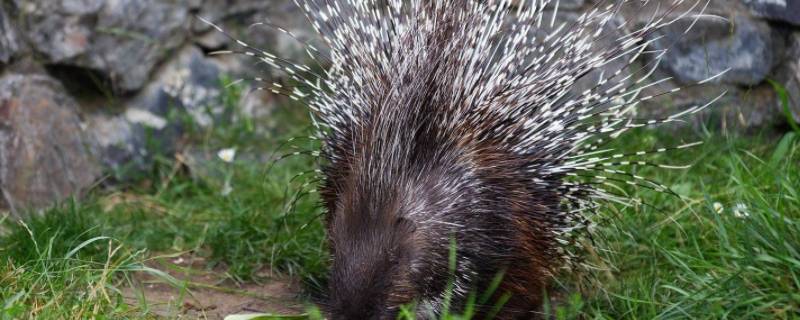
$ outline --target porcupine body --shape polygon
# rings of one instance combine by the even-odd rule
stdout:
[[[332,257],[328,293],[321,306],[330,319],[395,319],[400,306],[416,302],[417,316],[424,319],[440,313],[447,303],[455,310],[462,307],[470,293],[486,287],[499,273],[503,276],[494,299],[486,303],[490,309],[502,294],[509,297],[497,319],[534,318],[539,310],[551,275],[570,258],[564,244],[587,227],[589,216],[599,201],[625,201],[602,187],[616,181],[666,191],[666,187],[624,171],[629,164],[650,165],[636,157],[648,153],[612,154],[601,145],[630,128],[673,121],[708,106],[696,106],[664,119],[638,121],[631,116],[639,103],[651,98],[641,93],[655,82],[647,80],[656,66],[660,52],[649,52],[649,35],[679,18],[691,19],[687,12],[703,10],[706,1],[663,0],[665,12],[638,26],[626,26],[628,33],[608,33],[623,26],[613,24],[616,13],[626,1],[601,1],[570,24],[555,25],[551,1],[519,1],[513,8],[510,1],[296,0],[330,48],[329,67],[323,75],[243,44],[250,54],[288,73],[304,87],[271,86],[273,91],[308,100],[322,141],[323,181],[319,190],[327,210],[326,225]],[[651,61],[625,74],[622,70],[647,53]],[[576,82],[591,77],[594,85],[575,93]],[[622,64],[618,72],[601,72],[610,63]],[[612,37],[612,47],[596,47],[603,37]],[[680,13],[669,10],[687,4],[691,8]],[[451,251],[457,256],[454,269],[449,264]],[[312,47],[314,57],[323,56]]]

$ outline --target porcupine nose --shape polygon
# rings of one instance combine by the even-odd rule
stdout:
[[[365,206],[341,206],[329,226],[333,255],[333,261],[330,275],[329,294],[329,319],[395,319],[400,306],[412,302],[413,296],[408,289],[407,271],[410,267],[410,249],[408,239],[414,231],[410,222],[401,218],[393,218],[394,214],[390,213],[391,205],[380,211],[372,204]],[[375,214],[363,213],[357,216],[354,208],[373,208]],[[360,201],[364,201],[365,197],[360,197]]]

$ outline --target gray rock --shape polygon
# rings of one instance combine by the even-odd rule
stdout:
[[[149,84],[138,94],[129,100],[121,103],[127,107],[121,114],[97,113],[88,116],[87,126],[97,144],[95,146],[105,166],[123,175],[134,174],[150,167],[155,155],[169,155],[176,150],[178,141],[183,131],[182,123],[173,116],[177,113],[187,113],[198,123],[207,123],[213,121],[213,116],[205,112],[214,106],[220,93],[220,69],[197,48],[188,46],[177,53],[174,59],[168,62],[155,73],[156,81]]]
[[[57,2],[54,6],[50,0],[16,0],[25,20],[23,24],[23,31],[33,49],[45,58],[45,63],[67,65],[94,69],[113,81],[115,87],[121,91],[134,91],[142,87],[148,79],[151,71],[172,49],[180,45],[187,35],[186,27],[189,9],[183,4],[175,1],[141,0],[117,0],[113,1],[93,0],[74,0]]]
[[[715,102],[697,114],[684,116],[680,122],[675,122],[664,127],[683,128],[687,127],[700,128],[706,128],[726,132],[748,132],[757,131],[761,128],[769,128],[781,122],[782,117],[778,109],[774,107],[777,97],[774,91],[768,84],[761,84],[756,86],[744,88],[734,85],[709,83],[702,85],[682,85],[674,81],[667,81],[645,89],[639,96],[655,96],[652,100],[645,101],[637,111],[637,119],[663,119],[696,106],[703,106],[715,100]],[[651,79],[663,79],[669,76],[662,70],[658,70]],[[669,93],[672,88],[682,87],[679,92]]]
[[[48,62],[61,63],[85,53],[91,47],[92,25],[88,18],[94,18],[102,5],[102,1],[85,2],[85,7],[79,8],[78,1],[63,1],[54,3],[36,0],[31,1],[15,0],[23,18],[20,25],[22,33],[26,36],[33,49],[44,56]]]
[[[776,80],[784,86],[789,96],[789,105],[795,120],[800,124],[800,30],[793,33],[791,37],[792,41],[791,49],[787,53],[787,60],[777,69],[776,76]],[[779,103],[775,105],[779,112],[783,112],[783,106]]]
[[[628,54],[623,57],[608,62],[603,66],[584,75],[573,84],[570,91],[575,95],[579,95],[586,90],[597,86],[598,82],[601,78],[608,80],[607,84],[600,88],[602,90],[615,86],[621,81],[630,85],[631,79],[625,79],[629,72],[630,67],[629,62],[632,58],[632,54]],[[532,32],[532,36],[536,37],[534,43],[537,45],[544,45],[543,41],[554,32],[555,29],[562,29],[558,35],[564,35],[569,33],[568,29],[572,26],[577,24],[581,14],[577,12],[563,10],[559,10],[556,15],[555,22],[551,28],[549,23],[552,18],[554,11],[547,9],[544,13],[544,19],[549,22],[540,27]],[[620,17],[615,17],[602,25],[604,36],[593,40],[591,50],[596,54],[619,47],[620,43],[617,39],[624,37],[624,20]],[[564,59],[565,52],[559,49],[555,54],[553,61]],[[613,79],[609,79],[609,75],[614,74],[617,70],[622,70],[621,74],[617,77]],[[516,17],[509,17],[509,19],[516,19]],[[602,27],[595,24],[594,27]]]
[[[213,31],[204,33],[195,37],[193,40],[195,44],[206,50],[210,51],[214,51],[222,49],[229,45],[232,41],[224,34],[219,32]]]
[[[81,17],[75,16],[68,16],[52,15],[43,17],[35,23],[30,24],[31,28],[24,31],[29,40],[28,40],[34,50],[42,54],[46,57],[46,62],[57,64],[80,64],[75,61],[69,61],[86,53],[90,50],[92,33],[91,27],[82,22]]]
[[[208,125],[212,120],[213,109],[218,108],[218,99],[221,93],[220,68],[212,60],[208,58],[197,48],[193,46],[187,46],[179,51],[174,58],[156,73],[157,81],[148,85],[142,92],[129,103],[131,107],[144,109],[161,116],[167,116],[174,109],[187,111],[193,118],[194,122],[203,125]]]
[[[16,32],[2,6],[0,6],[0,64],[8,63],[11,59],[17,53],[20,48],[17,38]]]
[[[86,115],[85,125],[92,138],[96,152],[102,162],[103,166],[110,169],[114,172],[120,170],[124,166],[133,162],[133,155],[143,152],[144,144],[135,138],[134,125],[123,116],[118,116],[101,113]],[[133,165],[141,167],[141,163]]]
[[[757,15],[772,20],[786,22],[800,27],[800,0],[742,0],[746,5],[751,8],[752,12]]]
[[[94,42],[94,50],[86,59],[90,67],[108,71],[112,79],[118,79],[120,88],[129,91],[141,88],[148,79],[150,72],[162,59],[168,55],[170,50],[180,45],[186,36],[185,26],[188,15],[186,8],[169,1],[142,0],[108,1],[98,17]]]
[[[784,121],[784,117],[779,109],[774,107],[778,100],[775,92],[769,84],[762,84],[745,90],[733,90],[721,101],[708,110],[707,115],[711,115],[710,119],[717,122],[713,126],[717,126],[725,130],[747,132],[751,132],[756,131],[761,128],[770,128]]]
[[[120,102],[125,107],[122,112],[115,114],[108,113],[109,108],[100,108],[102,112],[87,115],[86,127],[94,138],[96,154],[100,155],[103,164],[114,172],[119,179],[133,178],[152,167],[154,158],[158,156],[170,157],[176,152],[184,152],[181,140],[186,131],[183,120],[190,119],[193,124],[202,127],[221,124],[220,120],[237,121],[236,116],[261,116],[271,105],[268,101],[269,97],[255,93],[243,96],[238,107],[241,113],[231,114],[229,109],[224,108],[221,98],[222,85],[220,80],[224,66],[215,59],[204,55],[201,50],[193,46],[187,46],[180,49],[173,59],[167,62],[155,72],[154,78],[158,80],[147,85],[141,92],[130,99]],[[175,115],[188,116],[179,118]]]
[[[198,16],[215,23],[220,23],[229,18],[233,17],[244,18],[252,16],[259,12],[265,12],[277,6],[282,6],[286,3],[292,3],[292,1],[282,0],[265,1],[259,0],[206,0],[195,3],[198,12]],[[211,26],[197,19],[192,24],[193,31],[201,32],[211,30]],[[240,20],[240,27],[247,27],[249,23]]]
[[[12,212],[19,214],[26,209],[46,206],[71,195],[79,193],[94,182],[100,172],[99,167],[90,155],[88,147],[89,141],[81,128],[76,103],[69,97],[63,93],[63,89],[59,82],[46,76],[11,74],[0,78],[0,190],[2,194],[0,205],[10,208]]]
[[[292,0],[277,0],[269,2],[245,0],[229,4],[230,0],[212,0],[205,3],[202,16],[219,25],[235,38],[246,42],[254,47],[262,49],[278,56],[302,63],[311,61],[306,52],[305,43],[309,43],[327,55],[327,48],[308,22],[302,10],[298,8]],[[267,67],[254,67],[260,63],[255,59],[248,57],[240,57],[239,61],[228,60],[230,68],[228,70],[237,75],[259,76],[264,77],[269,74],[277,76],[282,75]],[[215,30],[209,28],[208,33],[203,33],[194,40],[204,48],[215,49],[225,48],[242,49],[233,40],[221,35]],[[276,26],[284,28],[293,33],[298,39],[293,38],[279,31]]]
[[[730,23],[715,17],[701,17],[690,33],[683,34],[685,29],[692,23],[692,19],[685,19],[653,34],[652,37],[664,37],[654,42],[653,49],[660,50],[666,48],[670,49],[661,62],[660,67],[666,70],[681,83],[690,84],[707,79],[729,69],[723,76],[716,78],[714,82],[738,85],[755,85],[761,83],[780,61],[784,44],[782,40],[766,23],[753,20],[744,16],[736,16]]]

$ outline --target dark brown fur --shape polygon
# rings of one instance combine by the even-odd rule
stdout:
[[[437,112],[428,108],[417,115],[375,116],[374,126],[352,136],[363,139],[350,146],[354,151],[347,161],[325,169],[327,180],[321,191],[328,211],[328,234],[334,257],[327,300],[324,306],[331,319],[395,319],[400,306],[437,298],[446,290],[449,281],[468,276],[463,289],[480,294],[495,275],[502,272],[504,277],[495,298],[508,294],[510,299],[496,319],[529,319],[538,313],[551,271],[559,261],[552,253],[548,220],[536,218],[558,210],[559,198],[555,191],[536,188],[526,171],[531,165],[529,158],[520,158],[487,142],[478,145],[457,134],[440,132],[434,124]],[[448,265],[451,239],[455,240],[460,265],[452,273]],[[456,294],[451,308],[457,311],[465,305],[467,294]],[[402,141],[401,150],[386,150],[386,141]],[[392,126],[417,128],[413,130],[380,130]],[[496,298],[478,311],[484,312],[497,303]],[[423,305],[418,313],[419,318],[427,317]],[[439,223],[424,222],[431,217],[443,220]],[[396,159],[386,159],[391,153]]]

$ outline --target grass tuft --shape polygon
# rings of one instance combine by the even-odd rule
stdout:
[[[783,319],[798,317],[800,308],[800,229],[800,171],[796,168],[800,160],[800,142],[789,133],[777,146],[763,138],[730,138],[711,137],[703,146],[692,151],[663,155],[655,162],[692,163],[692,169],[674,172],[644,168],[639,173],[671,186],[681,194],[684,199],[639,191],[632,191],[632,196],[641,198],[654,206],[612,209],[606,214],[613,223],[603,223],[599,232],[601,240],[596,249],[603,257],[602,265],[613,266],[605,273],[599,273],[594,285],[583,294],[587,297],[583,311],[587,317],[607,319],[624,318],[696,318],[700,319],[745,318]],[[658,141],[669,141],[669,137],[661,136]]]

